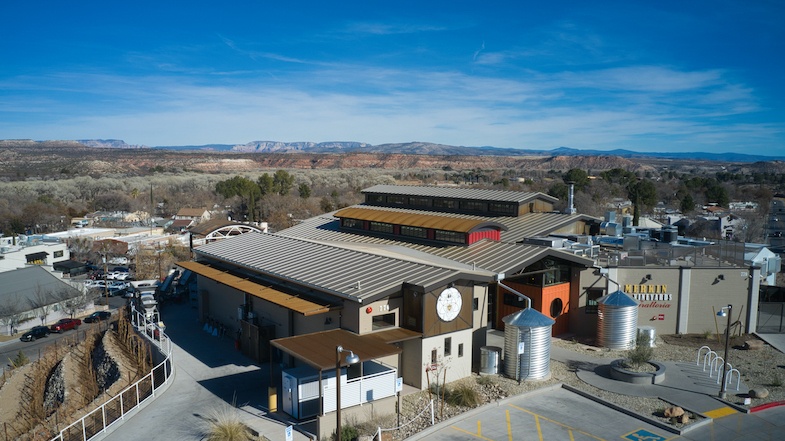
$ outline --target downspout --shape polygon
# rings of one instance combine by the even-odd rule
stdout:
[[[532,302],[530,298],[524,295],[516,290],[509,287],[505,285],[500,281],[499,280],[498,285],[520,297],[524,299],[528,302],[527,305],[528,306],[524,309],[530,309],[531,307]]]

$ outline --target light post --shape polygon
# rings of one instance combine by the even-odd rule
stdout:
[[[336,440],[341,441],[341,387],[340,389],[341,381],[341,353],[347,351],[339,344],[336,348],[336,401],[337,405],[336,410],[337,423],[336,430]],[[345,358],[347,365],[352,365],[358,363],[360,360],[358,356],[348,349],[349,354]]]
[[[725,339],[724,360],[722,368],[723,372],[722,371],[721,388],[719,394],[719,398],[726,399],[726,380],[728,360],[728,356],[729,342],[731,322],[732,305],[729,304],[727,307],[722,307],[720,311],[716,315],[722,317],[727,316],[727,324],[725,332]]]

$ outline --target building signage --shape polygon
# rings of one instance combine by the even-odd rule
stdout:
[[[642,308],[670,308],[672,304],[663,302],[672,302],[672,294],[667,293],[667,285],[625,284],[623,287],[623,291],[628,294],[636,300],[640,302],[639,307]]]
[[[658,294],[667,294],[667,285],[663,284],[662,285],[646,284],[636,285],[638,284],[625,284],[623,291],[629,294],[637,293]]]

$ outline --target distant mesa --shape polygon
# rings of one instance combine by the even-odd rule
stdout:
[[[71,141],[36,141],[35,140],[0,140],[0,147],[39,146],[45,147],[60,146],[82,146],[92,148],[131,149],[150,149],[192,151],[208,151],[234,153],[283,153],[336,154],[363,153],[386,154],[457,156],[524,156],[557,157],[608,157],[612,156],[629,159],[640,159],[649,158],[683,160],[699,160],[731,163],[785,160],[785,157],[768,156],[739,153],[675,152],[638,152],[622,149],[611,150],[577,149],[566,147],[560,147],[550,150],[503,148],[488,146],[456,146],[425,142],[392,143],[376,145],[353,141],[311,142],[254,141],[243,144],[216,144],[148,147],[144,145],[131,145],[122,140],[112,139],[87,139]]]

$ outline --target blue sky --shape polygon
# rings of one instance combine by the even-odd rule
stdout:
[[[358,141],[374,144],[423,141],[455,145],[539,149],[566,147],[603,150],[744,152],[785,156],[785,3],[777,0],[722,1],[510,1],[498,2],[322,1],[278,2],[256,1],[49,1],[4,1],[0,6],[0,139],[121,139],[130,144],[167,145],[239,144],[257,140],[294,141]]]

